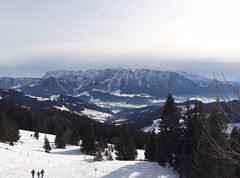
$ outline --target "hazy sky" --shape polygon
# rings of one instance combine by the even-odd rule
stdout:
[[[27,0],[0,0],[0,76],[41,76],[45,71],[59,68],[74,69],[100,68],[113,67],[153,68],[163,70],[188,70],[195,73],[210,75],[214,72],[224,72],[231,78],[240,80],[240,73],[238,69],[240,65],[240,0],[234,0],[83,0],[43,0],[39,1]]]

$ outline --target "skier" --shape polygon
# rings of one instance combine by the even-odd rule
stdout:
[[[45,172],[42,168],[41,173],[42,178],[43,178]]]
[[[37,174],[38,178],[40,178],[40,172],[38,170]]]
[[[34,168],[31,172],[32,176],[32,178],[34,178],[35,172]]]

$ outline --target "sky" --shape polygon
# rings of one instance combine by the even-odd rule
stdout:
[[[211,76],[213,72],[218,73],[224,72],[229,79],[240,80],[239,70],[240,64],[240,9],[240,0],[133,0],[43,0],[39,1],[27,0],[0,0],[0,76],[12,76],[16,77],[25,76],[42,76],[46,71],[58,69],[81,70],[92,68],[124,67],[131,68],[150,68],[162,70],[187,71],[207,76]]]

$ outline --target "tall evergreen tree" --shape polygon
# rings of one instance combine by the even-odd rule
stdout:
[[[77,128],[74,128],[70,138],[69,143],[73,145],[79,145],[80,136],[79,132]]]
[[[0,124],[0,140],[3,141],[9,141],[10,138],[9,135],[10,130],[9,125],[9,120],[5,113],[3,112],[1,113]]]
[[[59,128],[57,130],[55,140],[55,144],[57,148],[65,148],[66,146],[66,144],[64,132],[62,127],[60,125]]]
[[[155,161],[156,159],[155,154],[156,156],[157,141],[157,137],[154,131],[153,131],[149,137],[148,140],[145,151],[145,158],[150,161]]]
[[[125,123],[122,127],[121,132],[116,144],[116,155],[118,160],[135,160],[137,155],[136,147],[128,128],[126,124]]]
[[[38,141],[39,137],[39,133],[37,128],[36,127],[34,134],[34,136]]]
[[[194,154],[197,150],[198,141],[199,141],[201,134],[202,127],[201,129],[201,127],[203,119],[204,121],[205,116],[202,111],[201,105],[200,102],[196,101],[194,108],[190,107],[189,102],[187,102],[186,107],[186,109],[182,116],[183,121],[182,132],[182,152],[180,158],[180,164],[178,169],[177,167],[178,172],[185,177],[189,178],[193,169],[194,158]]]
[[[201,178],[205,177],[210,178],[224,178],[229,177],[234,178],[235,176],[235,169],[233,163],[227,159],[225,159],[215,150],[219,147],[223,149],[223,150],[227,150],[226,145],[228,145],[228,138],[224,131],[226,125],[224,123],[223,119],[223,115],[219,110],[215,109],[216,110],[213,110],[210,116],[204,123],[204,124],[200,140],[199,141],[194,163],[194,169],[192,173],[191,178]]]
[[[51,151],[51,147],[48,139],[45,134],[43,149],[44,147],[45,151],[45,152],[49,153]]]
[[[9,127],[10,125],[9,130],[9,140],[12,144],[13,146],[13,142],[15,142],[19,140],[20,139],[19,130],[17,123],[15,120],[11,120],[10,118],[9,123]]]
[[[96,150],[95,137],[93,129],[92,124],[87,124],[87,125],[84,130],[84,132],[82,136],[82,151],[86,153],[91,155],[95,155],[96,154]]]
[[[160,165],[164,165],[168,163],[170,166],[175,168],[179,163],[179,157],[181,150],[181,132],[180,128],[181,128],[180,122],[180,118],[177,112],[177,108],[175,104],[175,102],[171,94],[169,94],[164,105],[162,114],[161,115],[161,119],[159,123],[159,133],[158,139],[157,158]]]

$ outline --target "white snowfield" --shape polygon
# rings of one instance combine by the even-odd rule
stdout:
[[[54,149],[49,153],[45,153],[42,147],[43,146],[44,134],[40,134],[39,141],[34,138],[30,136],[34,132],[25,131],[21,131],[21,140],[13,147],[3,143],[0,143],[0,178],[31,178],[31,170],[34,168],[36,172],[44,168],[45,172],[44,178],[93,178],[95,177],[112,178],[180,178],[172,170],[161,167],[156,163],[152,163],[143,161],[108,161],[94,162],[92,161],[93,157],[81,153],[78,146],[70,146],[68,145],[66,149]],[[51,135],[46,135],[54,148],[53,143],[55,136]],[[140,152],[140,157],[143,157],[143,152]]]
[[[103,122],[107,121],[108,118],[113,118],[114,116],[110,114],[102,112],[89,109],[86,109],[86,108],[82,111],[81,112],[81,113],[97,121],[105,123]]]

